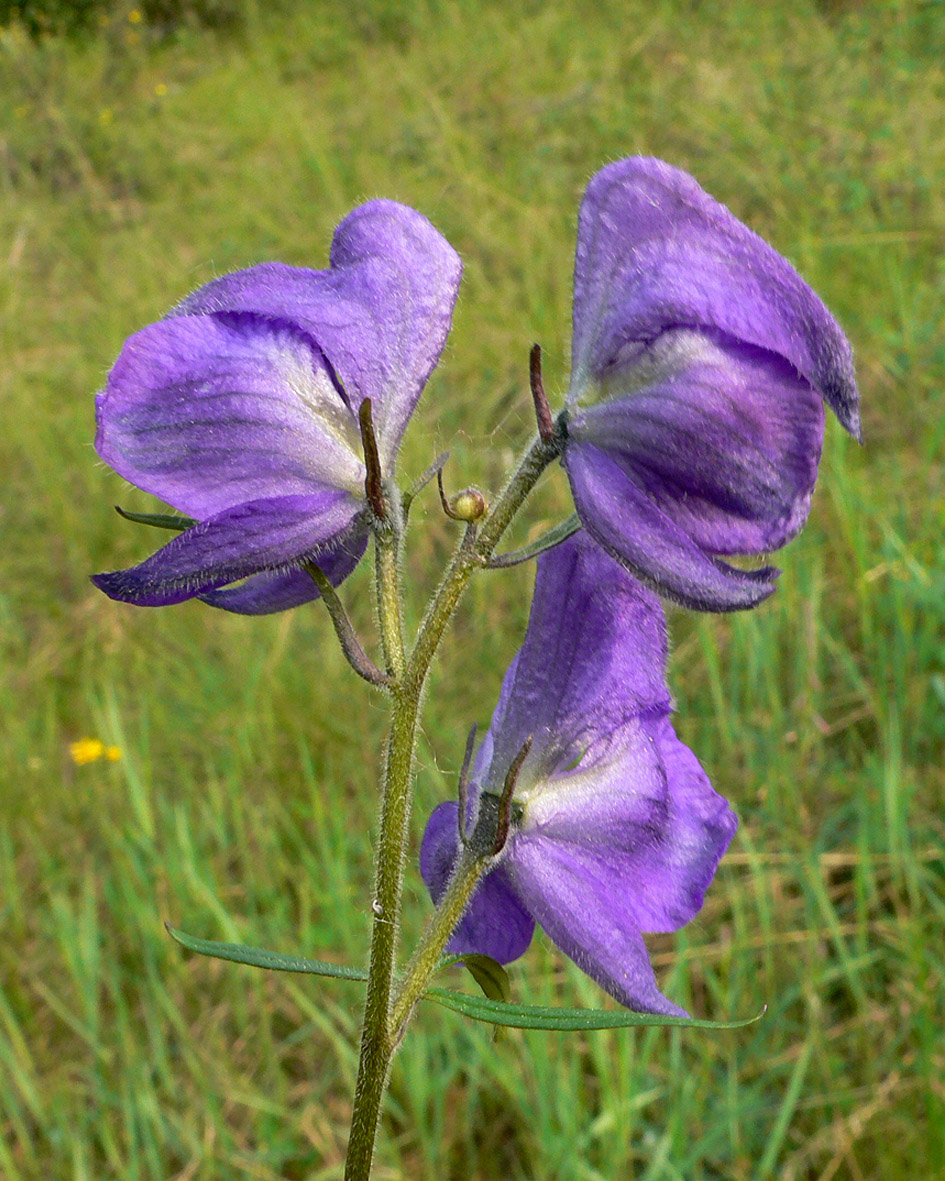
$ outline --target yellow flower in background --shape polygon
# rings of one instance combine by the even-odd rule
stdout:
[[[71,757],[75,765],[80,766],[105,758],[113,762],[120,760],[122,753],[120,748],[112,745],[106,746],[101,740],[86,737],[70,743],[69,748]]]
[[[77,741],[70,743],[69,750],[74,763],[80,766],[98,760],[104,753],[104,745],[99,739],[83,738]]]

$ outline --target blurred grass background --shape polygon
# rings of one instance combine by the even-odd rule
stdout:
[[[857,352],[867,447],[858,449],[831,420],[810,526],[779,558],[785,572],[778,594],[755,613],[726,619],[672,615],[678,728],[739,812],[742,826],[698,919],[678,935],[650,940],[664,990],[701,1016],[740,1016],[770,1006],[764,1021],[741,1032],[655,1031],[502,1037],[434,1008],[422,1010],[396,1062],[376,1174],[392,1179],[849,1179],[945,1177],[945,859],[945,402],[945,10],[940,3],[579,0],[572,4],[474,0],[153,3],[34,4],[31,37],[21,1],[5,4],[0,42],[0,467],[0,718],[0,1174],[6,1181],[339,1178],[356,1063],[361,990],[186,956],[163,933],[165,918],[194,933],[362,964],[366,959],[377,752],[384,730],[383,704],[345,669],[320,608],[249,621],[191,604],[156,612],[115,605],[93,590],[87,574],[139,561],[160,539],[117,519],[110,506],[152,508],[95,458],[92,396],[127,336],[212,275],[267,259],[324,266],[333,226],[360,200],[383,194],[419,207],[459,249],[467,266],[452,337],[401,453],[405,479],[450,446],[448,481],[493,487],[532,429],[526,377],[530,342],[544,345],[546,388],[558,399],[567,380],[571,267],[577,204],[589,176],[606,161],[645,151],[684,167],[798,265],[847,328]],[[521,639],[532,574],[518,570],[482,576],[468,595],[431,688],[419,758],[418,817],[451,792],[469,723],[487,723],[505,664]],[[601,993],[540,938],[513,972],[517,995],[541,1003],[600,1004]],[[414,619],[453,539],[428,494],[409,554]],[[568,501],[557,471],[536,496],[520,535],[559,518]],[[370,632],[369,571],[360,569],[343,588],[354,617]],[[75,765],[68,744],[85,736],[121,747],[122,758]],[[406,935],[416,931],[429,904],[415,870],[408,877]]]

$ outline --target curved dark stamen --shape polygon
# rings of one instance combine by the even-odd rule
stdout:
[[[370,506],[380,521],[386,520],[388,514],[383,487],[383,479],[373,422],[371,402],[370,398],[365,398],[360,405],[358,415],[366,470],[365,485],[365,495]]]
[[[468,777],[471,764],[477,730],[477,724],[473,723],[468,736],[458,784],[459,811],[458,816],[459,839],[461,844],[466,844],[465,828],[468,799]]]
[[[532,746],[533,736],[529,736],[512,762],[509,768],[498,804],[498,817],[496,833],[491,852],[493,856],[497,855],[505,845],[510,827],[512,807],[512,799],[517,779],[522,766]]]
[[[548,402],[543,388],[541,360],[541,346],[535,342],[530,351],[529,364],[530,386],[536,414],[539,434],[542,441],[547,444],[553,441],[555,436],[555,430]]]

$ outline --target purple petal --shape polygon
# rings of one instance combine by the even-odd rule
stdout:
[[[614,998],[633,1011],[685,1017],[687,1012],[667,999],[658,988],[643,939],[626,906],[626,893],[618,879],[592,876],[584,862],[573,857],[573,847],[540,837],[520,838],[506,863],[514,886],[543,930],[570,959]]]
[[[101,457],[127,479],[190,515],[201,519],[248,501],[315,493],[327,485],[359,495],[363,476],[357,422],[338,394],[316,350],[297,329],[245,315],[224,317],[198,316],[166,320],[145,328],[128,340],[97,403],[98,433],[95,445]]]
[[[638,354],[634,362],[608,378],[606,385],[615,398],[574,412],[567,425],[572,443],[591,443],[609,456],[648,499],[700,547],[711,554],[757,553],[779,548],[795,535],[807,518],[823,441],[823,406],[820,397],[784,363],[770,354],[707,339],[703,334],[683,330],[664,333],[654,345]],[[632,381],[638,388],[621,397],[621,386]]]
[[[778,571],[770,566],[745,572],[705,553],[693,540],[654,500],[624,468],[608,453],[589,443],[575,442],[568,447],[562,460],[569,476],[577,512],[592,538],[631,572],[662,595],[691,609],[706,611],[727,611],[755,606],[773,593]]]
[[[789,263],[709,195],[687,174],[656,159],[635,157],[605,167],[590,182],[580,211],[575,272],[572,388],[568,400],[581,400],[589,383],[619,361],[633,343],[650,343],[666,330],[682,327],[716,330],[736,341],[775,353],[789,363],[829,403],[848,432],[860,438],[857,392],[849,342],[825,306]]]
[[[237,586],[215,590],[199,596],[202,602],[237,614],[258,615],[279,612],[296,607],[320,597],[318,588],[309,574],[303,571],[290,570],[286,572],[258,574]],[[353,570],[363,555],[367,544],[367,531],[346,538],[338,547],[319,554],[318,564],[334,586],[339,585]]]
[[[691,920],[700,909],[719,862],[734,835],[738,821],[723,797],[715,792],[693,753],[679,741],[667,717],[655,714],[629,722],[610,739],[605,750],[537,787],[523,798],[525,817],[508,857],[509,872],[531,910],[532,897],[518,877],[519,853],[533,841],[567,850],[570,865],[600,884],[636,930],[654,932],[675,930]]]
[[[283,570],[307,560],[318,562],[321,553],[334,551],[341,544],[353,544],[354,535],[363,531],[359,516],[361,504],[350,494],[329,489],[317,495],[280,497],[238,505],[201,522],[182,533],[140,565],[127,570],[93,576],[92,581],[110,597],[143,606],[166,605],[184,601],[254,574]]]
[[[679,740],[669,719],[646,725],[658,748],[668,783],[670,809],[663,838],[651,851],[648,861],[653,899],[642,903],[639,913],[644,931],[675,930],[689,921],[700,910],[719,863],[737,830],[738,820],[725,799],[714,790],[693,752]]]
[[[510,764],[527,738],[533,737],[532,749],[518,777],[521,785],[554,772],[561,765],[581,755],[594,737],[612,730],[626,718],[647,710],[669,710],[670,699],[665,680],[667,646],[665,621],[659,601],[594,544],[582,531],[538,558],[533,602],[523,647],[506,674],[489,732],[495,747],[486,781],[499,794]]]
[[[426,218],[410,208],[389,200],[374,200],[356,209],[338,225],[332,245],[329,270],[315,271],[270,262],[214,280],[187,298],[171,314],[176,316],[225,311],[247,311],[295,324],[307,334],[322,352],[355,411],[363,398],[371,398],[382,464],[387,471],[393,464],[403,431],[446,340],[462,269],[458,255]]]
[[[481,881],[446,948],[452,954],[476,953],[487,955],[504,964],[520,957],[528,947],[534,931],[534,922],[510,888],[503,872],[499,867]],[[420,854],[421,873],[435,905],[439,902],[446,888],[458,855],[459,845],[457,825],[458,805],[454,802],[446,802],[438,806],[430,816],[423,837]]]

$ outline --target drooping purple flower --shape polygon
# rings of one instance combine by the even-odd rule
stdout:
[[[821,300],[781,256],[703,190],[691,176],[656,159],[632,157],[604,168],[591,180],[580,211],[575,270],[571,382],[567,400],[567,440],[563,457],[580,519],[597,542],[660,594],[696,610],[722,611],[753,606],[774,591],[776,569],[745,571],[723,561],[721,555],[757,555],[779,548],[798,532],[808,515],[822,447],[824,400],[851,434],[860,438],[857,392],[849,343]]]
[[[694,755],[677,738],[669,720],[671,702],[665,682],[666,627],[660,602],[581,532],[539,557],[534,598],[524,643],[505,676],[493,720],[477,754],[463,824],[464,839],[471,836],[488,797],[500,796],[510,767],[530,737],[531,745],[515,780],[509,837],[453,934],[448,950],[457,954],[478,952],[506,963],[525,952],[537,922],[565,954],[620,1002],[634,1010],[672,1015],[684,1013],[658,990],[641,933],[677,930],[695,915],[738,823],[724,799],[715,793]],[[421,846],[421,872],[435,902],[445,889],[459,851],[458,804],[449,801],[434,809]]]
[[[316,271],[269,262],[216,279],[186,298],[163,319],[129,338],[97,399],[97,453],[121,475],[198,522],[135,568],[96,576],[93,581],[111,597],[140,605],[163,605],[198,597],[212,605],[251,614],[279,611],[318,597],[316,585],[300,566],[315,561],[335,586],[350,573],[364,552],[368,533],[358,409],[370,397],[382,471],[390,478],[404,430],[448,333],[462,267],[455,251],[421,214],[393,201],[375,200],[356,208],[335,230],[328,270]]]

